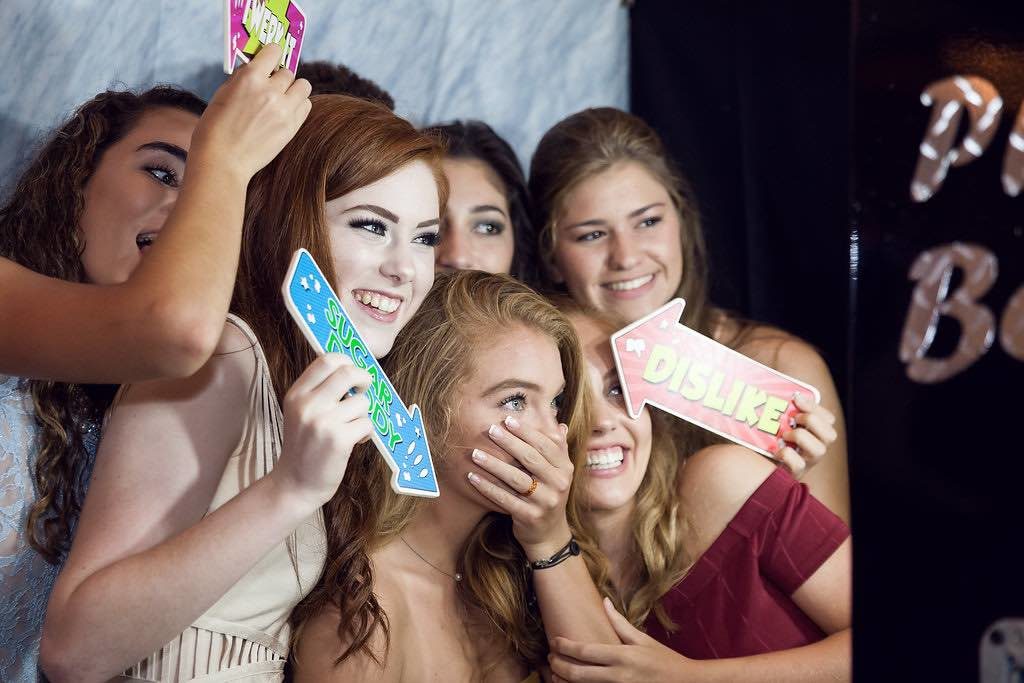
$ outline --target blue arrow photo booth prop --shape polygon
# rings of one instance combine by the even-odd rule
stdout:
[[[374,427],[372,440],[392,471],[391,486],[398,494],[437,498],[439,490],[420,411],[415,404],[407,409],[377,360],[370,352],[321,270],[307,250],[301,249],[295,252],[283,286],[286,306],[308,340],[319,353],[340,352],[350,357],[357,367],[365,369],[373,379],[367,394],[370,402],[369,415]]]

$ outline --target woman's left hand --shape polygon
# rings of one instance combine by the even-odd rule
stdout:
[[[604,607],[610,621],[622,644],[616,645],[580,642],[558,637],[552,641],[549,663],[555,680],[588,683],[646,683],[681,680],[688,674],[693,675],[693,670],[698,664],[667,647],[637,629],[613,607],[609,599],[604,598]]]
[[[510,415],[502,425],[492,425],[488,433],[495,445],[514,459],[522,468],[509,464],[492,454],[474,450],[472,458],[478,466],[493,477],[494,483],[474,472],[469,473],[469,480],[481,493],[512,517],[514,534],[530,560],[549,557],[562,548],[571,536],[565,510],[573,474],[573,465],[569,456],[566,439],[567,427],[559,424],[561,438],[554,439],[539,431],[522,424]]]
[[[780,440],[780,448],[774,456],[795,478],[800,479],[813,467],[817,464],[826,453],[827,447],[837,439],[837,433],[834,427],[835,415],[828,409],[814,401],[808,394],[798,393],[794,399],[794,404],[801,412],[797,414]]]

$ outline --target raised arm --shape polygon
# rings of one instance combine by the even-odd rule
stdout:
[[[50,600],[40,652],[42,667],[53,681],[105,681],[168,642],[198,618],[265,555],[332,495],[344,472],[353,443],[367,436],[370,430],[365,394],[338,401],[353,386],[365,391],[370,377],[337,353],[317,359],[296,382],[285,399],[285,449],[273,470],[211,513],[207,514],[228,458],[240,438],[252,369],[252,353],[245,349],[213,358],[198,373],[184,380],[163,380],[132,386],[111,414],[73,547]]]
[[[165,377],[185,377],[197,371],[215,350],[227,312],[236,273],[247,184],[254,173],[267,164],[294,135],[310,110],[309,83],[283,69],[272,74],[281,48],[269,45],[218,90],[194,132],[183,188],[159,238],[126,283],[104,286],[67,282],[38,274],[0,257],[0,374],[74,382],[119,383]]]

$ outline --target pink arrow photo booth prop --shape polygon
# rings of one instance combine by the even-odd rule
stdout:
[[[650,404],[769,457],[779,450],[779,434],[789,429],[789,420],[800,412],[793,403],[795,393],[810,394],[820,403],[820,395],[817,389],[766,366],[679,323],[686,301],[678,298],[613,334],[610,341],[628,412],[634,420],[639,416],[645,404]]]

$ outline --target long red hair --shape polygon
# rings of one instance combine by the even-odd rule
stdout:
[[[327,202],[386,177],[412,162],[423,161],[431,167],[437,184],[442,216],[449,188],[440,164],[445,150],[437,137],[424,134],[380,104],[341,95],[321,95],[312,97],[312,111],[294,138],[273,161],[253,178],[248,188],[239,270],[231,310],[248,322],[263,345],[277,394],[281,396],[314,358],[313,350],[284,310],[280,290],[294,251],[306,247],[331,283],[336,281],[324,208]]]

